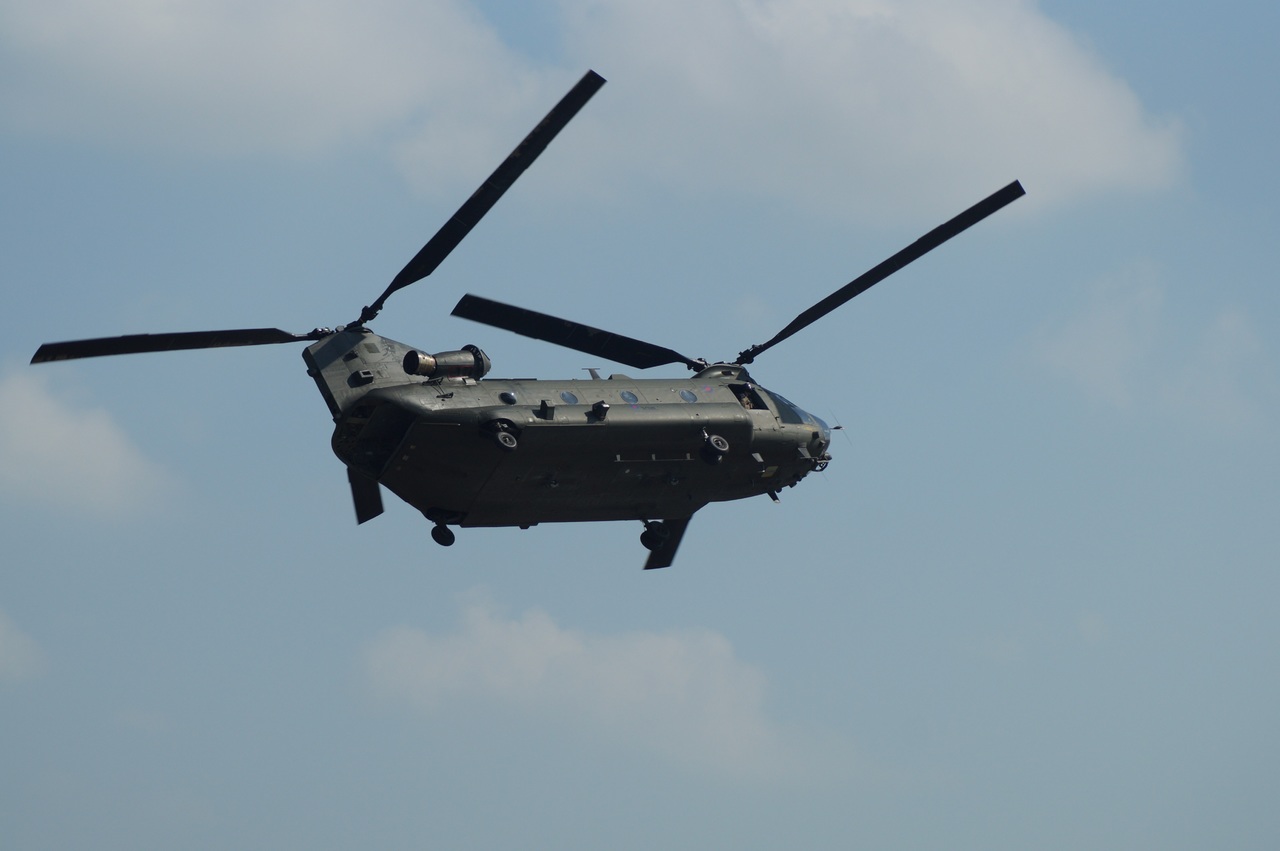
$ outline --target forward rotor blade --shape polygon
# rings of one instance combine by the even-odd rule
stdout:
[[[766,343],[753,346],[738,355],[738,364],[749,364],[759,354],[796,333],[922,256],[1025,194],[1025,190],[1018,181],[1014,181],[927,234],[797,316],[791,323]]]
[[[673,350],[568,320],[505,304],[468,294],[461,299],[452,311],[452,315],[471,320],[638,368],[644,369],[669,363],[682,363],[695,371],[706,365]]]
[[[273,328],[261,328],[155,334],[142,334],[42,344],[32,359],[31,364],[55,361],[123,354],[287,343],[320,339],[323,333],[317,330],[305,335],[300,335]]]
[[[430,275],[490,209],[606,81],[594,71],[588,71],[519,145],[402,270],[373,304],[364,308],[357,325],[363,325],[375,317],[391,294]]]

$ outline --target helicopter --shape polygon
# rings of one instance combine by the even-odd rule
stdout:
[[[334,420],[332,450],[345,465],[358,525],[383,514],[382,489],[388,490],[425,515],[436,543],[451,547],[457,538],[451,527],[529,527],[548,522],[627,521],[642,523],[641,543],[649,552],[644,569],[670,567],[693,514],[710,503],[779,493],[829,465],[832,427],[782,396],[755,383],[747,369],[755,358],[913,261],[1025,194],[1019,181],[1011,182],[802,312],[770,340],[744,349],[732,361],[706,361],[666,347],[467,293],[452,310],[452,315],[641,369],[681,363],[695,374],[690,378],[633,378],[620,374],[563,380],[489,378],[490,358],[476,345],[432,353],[378,335],[369,328],[391,294],[429,276],[602,86],[605,78],[589,70],[395,277],[378,298],[351,323],[299,334],[271,328],[128,335],[43,344],[31,363],[135,353],[308,342],[302,357]]]

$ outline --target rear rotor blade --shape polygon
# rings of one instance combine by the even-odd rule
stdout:
[[[766,343],[753,346],[739,354],[737,363],[748,364],[759,354],[791,336],[912,262],[1025,194],[1023,187],[1016,180],[927,234],[797,316],[791,323]]]
[[[391,294],[430,275],[490,209],[606,81],[594,71],[588,71],[548,114],[402,270],[373,304],[364,308],[356,325],[363,325],[375,317]]]
[[[705,363],[687,357],[673,350],[568,320],[468,294],[461,299],[452,311],[452,315],[468,319],[642,369],[669,363],[682,363],[694,370],[703,368]]]
[[[320,339],[324,332],[318,329],[308,334],[300,335],[273,328],[261,328],[155,334],[141,334],[43,344],[31,359],[31,364],[55,361],[123,354],[287,343]]]

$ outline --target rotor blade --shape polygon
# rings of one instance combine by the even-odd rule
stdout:
[[[32,358],[31,364],[56,361],[124,354],[287,343],[320,339],[323,333],[317,330],[305,335],[293,334],[276,328],[261,328],[155,334],[142,334],[42,344]]]
[[[1025,194],[1023,187],[1016,180],[925,235],[910,245],[871,269],[797,316],[791,323],[766,343],[753,346],[739,354],[738,363],[749,364],[759,354],[791,336],[912,262]]]
[[[468,294],[461,299],[452,311],[452,315],[475,321],[642,369],[669,363],[682,363],[695,370],[706,366],[673,350],[568,320],[505,304]]]
[[[606,81],[594,71],[588,71],[511,153],[504,161],[402,270],[373,304],[364,308],[357,325],[362,325],[375,317],[391,294],[430,275],[461,241]]]

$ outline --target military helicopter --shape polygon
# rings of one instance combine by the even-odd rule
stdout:
[[[543,522],[640,521],[647,570],[670,566],[692,515],[709,503],[765,495],[777,501],[779,491],[828,466],[832,431],[824,421],[754,382],[746,368],[757,356],[1025,193],[1016,180],[802,312],[771,339],[743,350],[733,361],[707,362],[651,343],[472,295],[464,295],[451,314],[640,369],[679,362],[694,372],[693,378],[632,378],[619,374],[567,380],[489,379],[490,359],[475,345],[431,354],[376,334],[368,327],[391,294],[430,275],[606,81],[589,70],[402,270],[379,297],[348,325],[296,334],[273,328],[128,335],[41,345],[31,363],[133,353],[306,342],[303,358],[335,421],[331,448],[346,467],[358,524],[382,514],[382,487],[391,491],[431,520],[434,541],[450,547],[457,527],[533,526]]]

